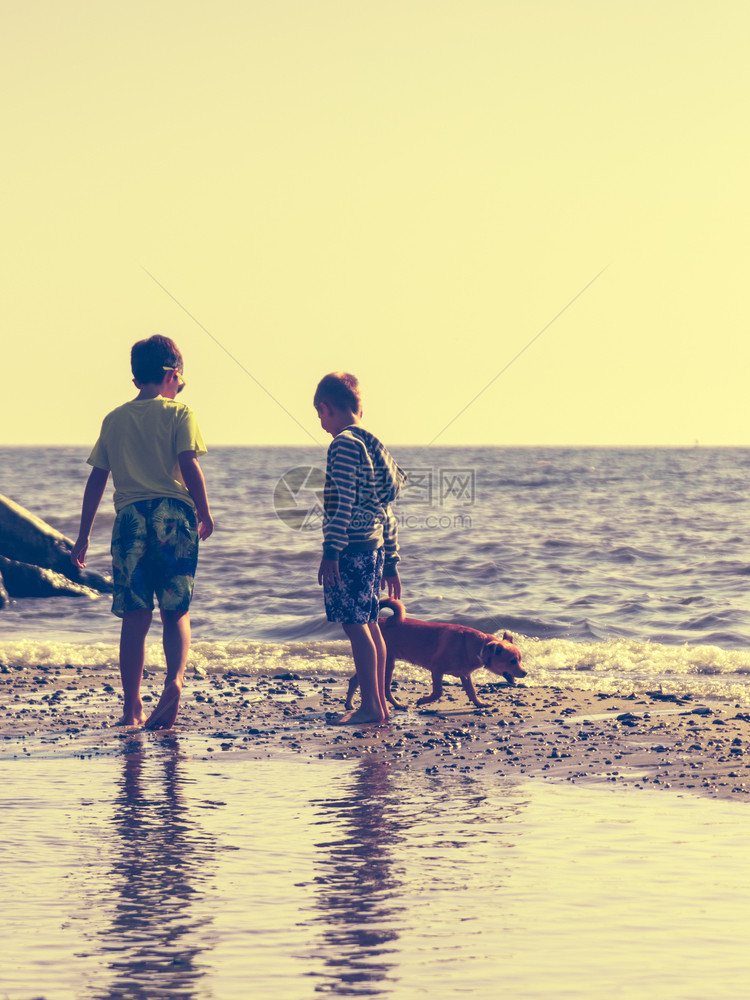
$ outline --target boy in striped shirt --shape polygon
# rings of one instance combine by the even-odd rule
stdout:
[[[399,561],[397,526],[390,504],[397,497],[405,477],[383,444],[362,426],[362,405],[359,383],[352,374],[337,372],[325,376],[317,386],[313,402],[323,429],[334,437],[328,449],[324,506],[323,553],[317,580],[323,586],[328,620],[341,623],[350,642],[361,693],[361,707],[336,719],[337,724],[384,724],[389,717],[385,695],[386,647],[378,625],[378,592],[387,586],[389,596],[400,598],[401,588],[397,567]]]

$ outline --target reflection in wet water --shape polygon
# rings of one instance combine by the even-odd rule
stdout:
[[[323,926],[318,952],[324,968],[313,974],[322,980],[316,989],[337,996],[393,996],[407,959],[401,953],[422,926],[423,908],[440,897],[441,914],[431,914],[435,931],[477,891],[472,855],[462,853],[462,848],[477,848],[492,838],[494,850],[499,852],[507,845],[499,834],[505,818],[517,815],[524,805],[515,786],[508,785],[506,798],[488,799],[486,791],[468,775],[449,775],[426,782],[420,775],[418,787],[411,787],[415,777],[406,770],[382,761],[361,759],[340,795],[312,801],[319,815],[317,823],[338,836],[318,843],[319,872],[314,879],[319,913],[315,921]],[[500,887],[494,881],[502,870],[496,869],[480,878],[482,895]]]
[[[511,997],[532,1000],[568,996],[579,1000],[706,997],[747,998],[747,900],[750,884],[746,807],[662,792],[647,794],[618,789],[581,789],[537,782],[515,785],[472,771],[427,775],[404,763],[244,759],[238,755],[208,762],[187,754],[189,738],[142,734],[117,740],[109,757],[0,760],[3,905],[0,909],[1,1000],[167,1000],[267,1000],[309,1000],[314,995],[402,1000]]]
[[[110,844],[112,868],[104,880],[111,897],[100,902],[105,905],[114,903],[110,922],[100,930],[100,950],[114,977],[100,997],[115,1000],[122,998],[150,1000],[155,996],[174,996],[188,1000],[199,995],[197,987],[203,972],[200,957],[210,946],[210,916],[196,914],[193,904],[200,898],[215,869],[215,841],[202,831],[185,793],[184,767],[177,738],[171,734],[163,735],[156,754],[153,742],[146,750],[142,734],[135,734],[124,748],[121,776],[114,803]]]
[[[397,811],[394,806],[389,763],[364,760],[356,770],[351,784],[342,796],[314,802],[320,812],[319,824],[336,829],[340,837],[315,844],[321,853],[321,873],[314,880],[318,888],[317,905],[321,912],[314,920],[323,924],[321,953],[326,972],[334,979],[328,989],[337,995],[378,995],[392,965],[389,957],[398,939],[399,916],[403,907],[397,903],[400,880],[393,875],[393,849],[400,839]]]

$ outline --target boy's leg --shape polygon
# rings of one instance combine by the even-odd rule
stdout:
[[[336,720],[335,724],[385,723],[389,717],[384,695],[386,650],[377,622],[378,604],[378,589],[383,567],[383,549],[373,552],[342,553],[339,559],[340,580],[337,584],[323,588],[328,620],[339,622],[350,640],[355,667],[361,690],[361,704],[357,710],[348,712]]]
[[[370,624],[350,624],[344,623],[343,628],[350,640],[355,667],[360,684],[361,702],[359,709],[346,713],[336,720],[336,724],[353,724],[382,723],[388,720],[388,714],[379,694],[379,683],[378,679],[380,655]],[[385,652],[383,647],[383,688],[384,686]]]
[[[378,696],[386,721],[389,717],[389,712],[386,694],[386,668],[387,650],[385,641],[380,630],[378,621],[368,623],[368,627],[375,646],[377,657],[377,686]]]
[[[144,609],[123,612],[120,643],[120,670],[124,702],[123,715],[116,725],[130,726],[143,724],[146,720],[140,693],[140,688],[143,672],[145,656],[145,642],[152,618],[152,611]]]
[[[171,611],[161,609],[161,615],[163,626],[163,645],[167,668],[164,689],[158,704],[146,722],[146,727],[153,729],[169,729],[173,726],[178,714],[185,669],[190,646],[191,634],[189,611]]]
[[[171,729],[178,714],[186,664],[191,642],[191,634],[189,610],[198,556],[198,531],[195,511],[187,504],[163,497],[154,508],[150,526],[153,533],[151,553],[152,559],[151,568],[154,590],[160,606],[163,629],[163,645],[167,668],[164,688],[158,704],[147,720],[146,727],[152,729]]]

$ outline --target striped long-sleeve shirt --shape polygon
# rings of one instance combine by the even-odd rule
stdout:
[[[382,443],[374,435],[357,425],[351,425],[339,433],[330,444],[327,459],[323,533],[323,556],[336,561],[343,550],[370,551],[385,546],[384,575],[391,575],[399,561],[397,523],[389,504],[397,497],[406,477]]]

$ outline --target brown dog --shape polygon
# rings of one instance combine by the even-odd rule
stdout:
[[[395,660],[400,659],[425,668],[432,672],[433,686],[431,694],[418,700],[417,705],[429,704],[441,698],[443,673],[458,676],[470,701],[479,708],[490,707],[479,701],[471,676],[472,671],[483,667],[495,674],[503,676],[511,686],[517,678],[525,678],[526,672],[521,665],[521,654],[509,633],[505,632],[502,639],[463,625],[427,622],[405,617],[405,607],[401,601],[391,598],[380,599],[380,607],[390,607],[394,614],[378,620],[387,648],[386,671],[386,697],[395,708],[406,708],[394,699],[391,692],[391,683]],[[354,694],[359,686],[356,674],[350,679],[345,708],[351,709]]]

